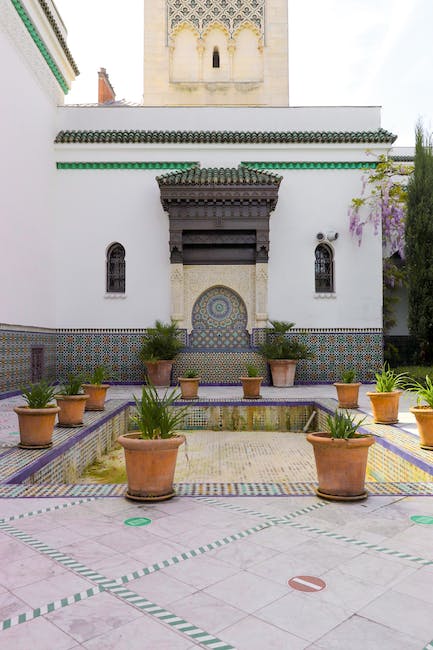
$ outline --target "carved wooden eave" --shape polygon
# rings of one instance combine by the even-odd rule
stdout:
[[[276,208],[281,177],[240,167],[236,169],[195,169],[165,175],[158,178],[163,209],[169,213],[170,231],[170,254],[172,263],[205,264],[241,264],[268,261],[269,245],[269,223],[270,213]]]

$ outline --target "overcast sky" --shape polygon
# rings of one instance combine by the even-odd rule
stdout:
[[[415,123],[420,116],[428,129],[433,130],[433,0],[289,0],[289,72],[290,102],[291,106],[314,105],[382,105],[382,126],[399,135],[396,146],[409,146],[413,144]],[[66,103],[97,102],[97,72],[101,66],[106,68],[118,98],[140,103],[142,95],[143,3],[152,0],[54,0],[68,30],[68,45],[81,72],[66,99]]]

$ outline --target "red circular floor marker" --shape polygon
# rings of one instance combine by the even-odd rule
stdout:
[[[323,590],[326,586],[325,582],[319,578],[311,576],[297,576],[292,578],[288,581],[288,585],[294,589],[305,592],[314,592]]]

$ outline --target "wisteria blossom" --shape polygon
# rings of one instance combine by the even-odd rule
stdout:
[[[378,158],[377,167],[363,175],[362,180],[361,196],[353,199],[349,208],[350,232],[361,246],[365,226],[371,226],[375,235],[382,234],[382,242],[384,254],[384,258],[389,258],[395,253],[399,253],[400,257],[404,258],[407,182],[413,170],[413,165],[397,163],[383,155]]]

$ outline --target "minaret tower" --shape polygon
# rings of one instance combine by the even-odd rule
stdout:
[[[288,106],[288,0],[186,0],[144,0],[144,86],[143,105],[152,106]]]

